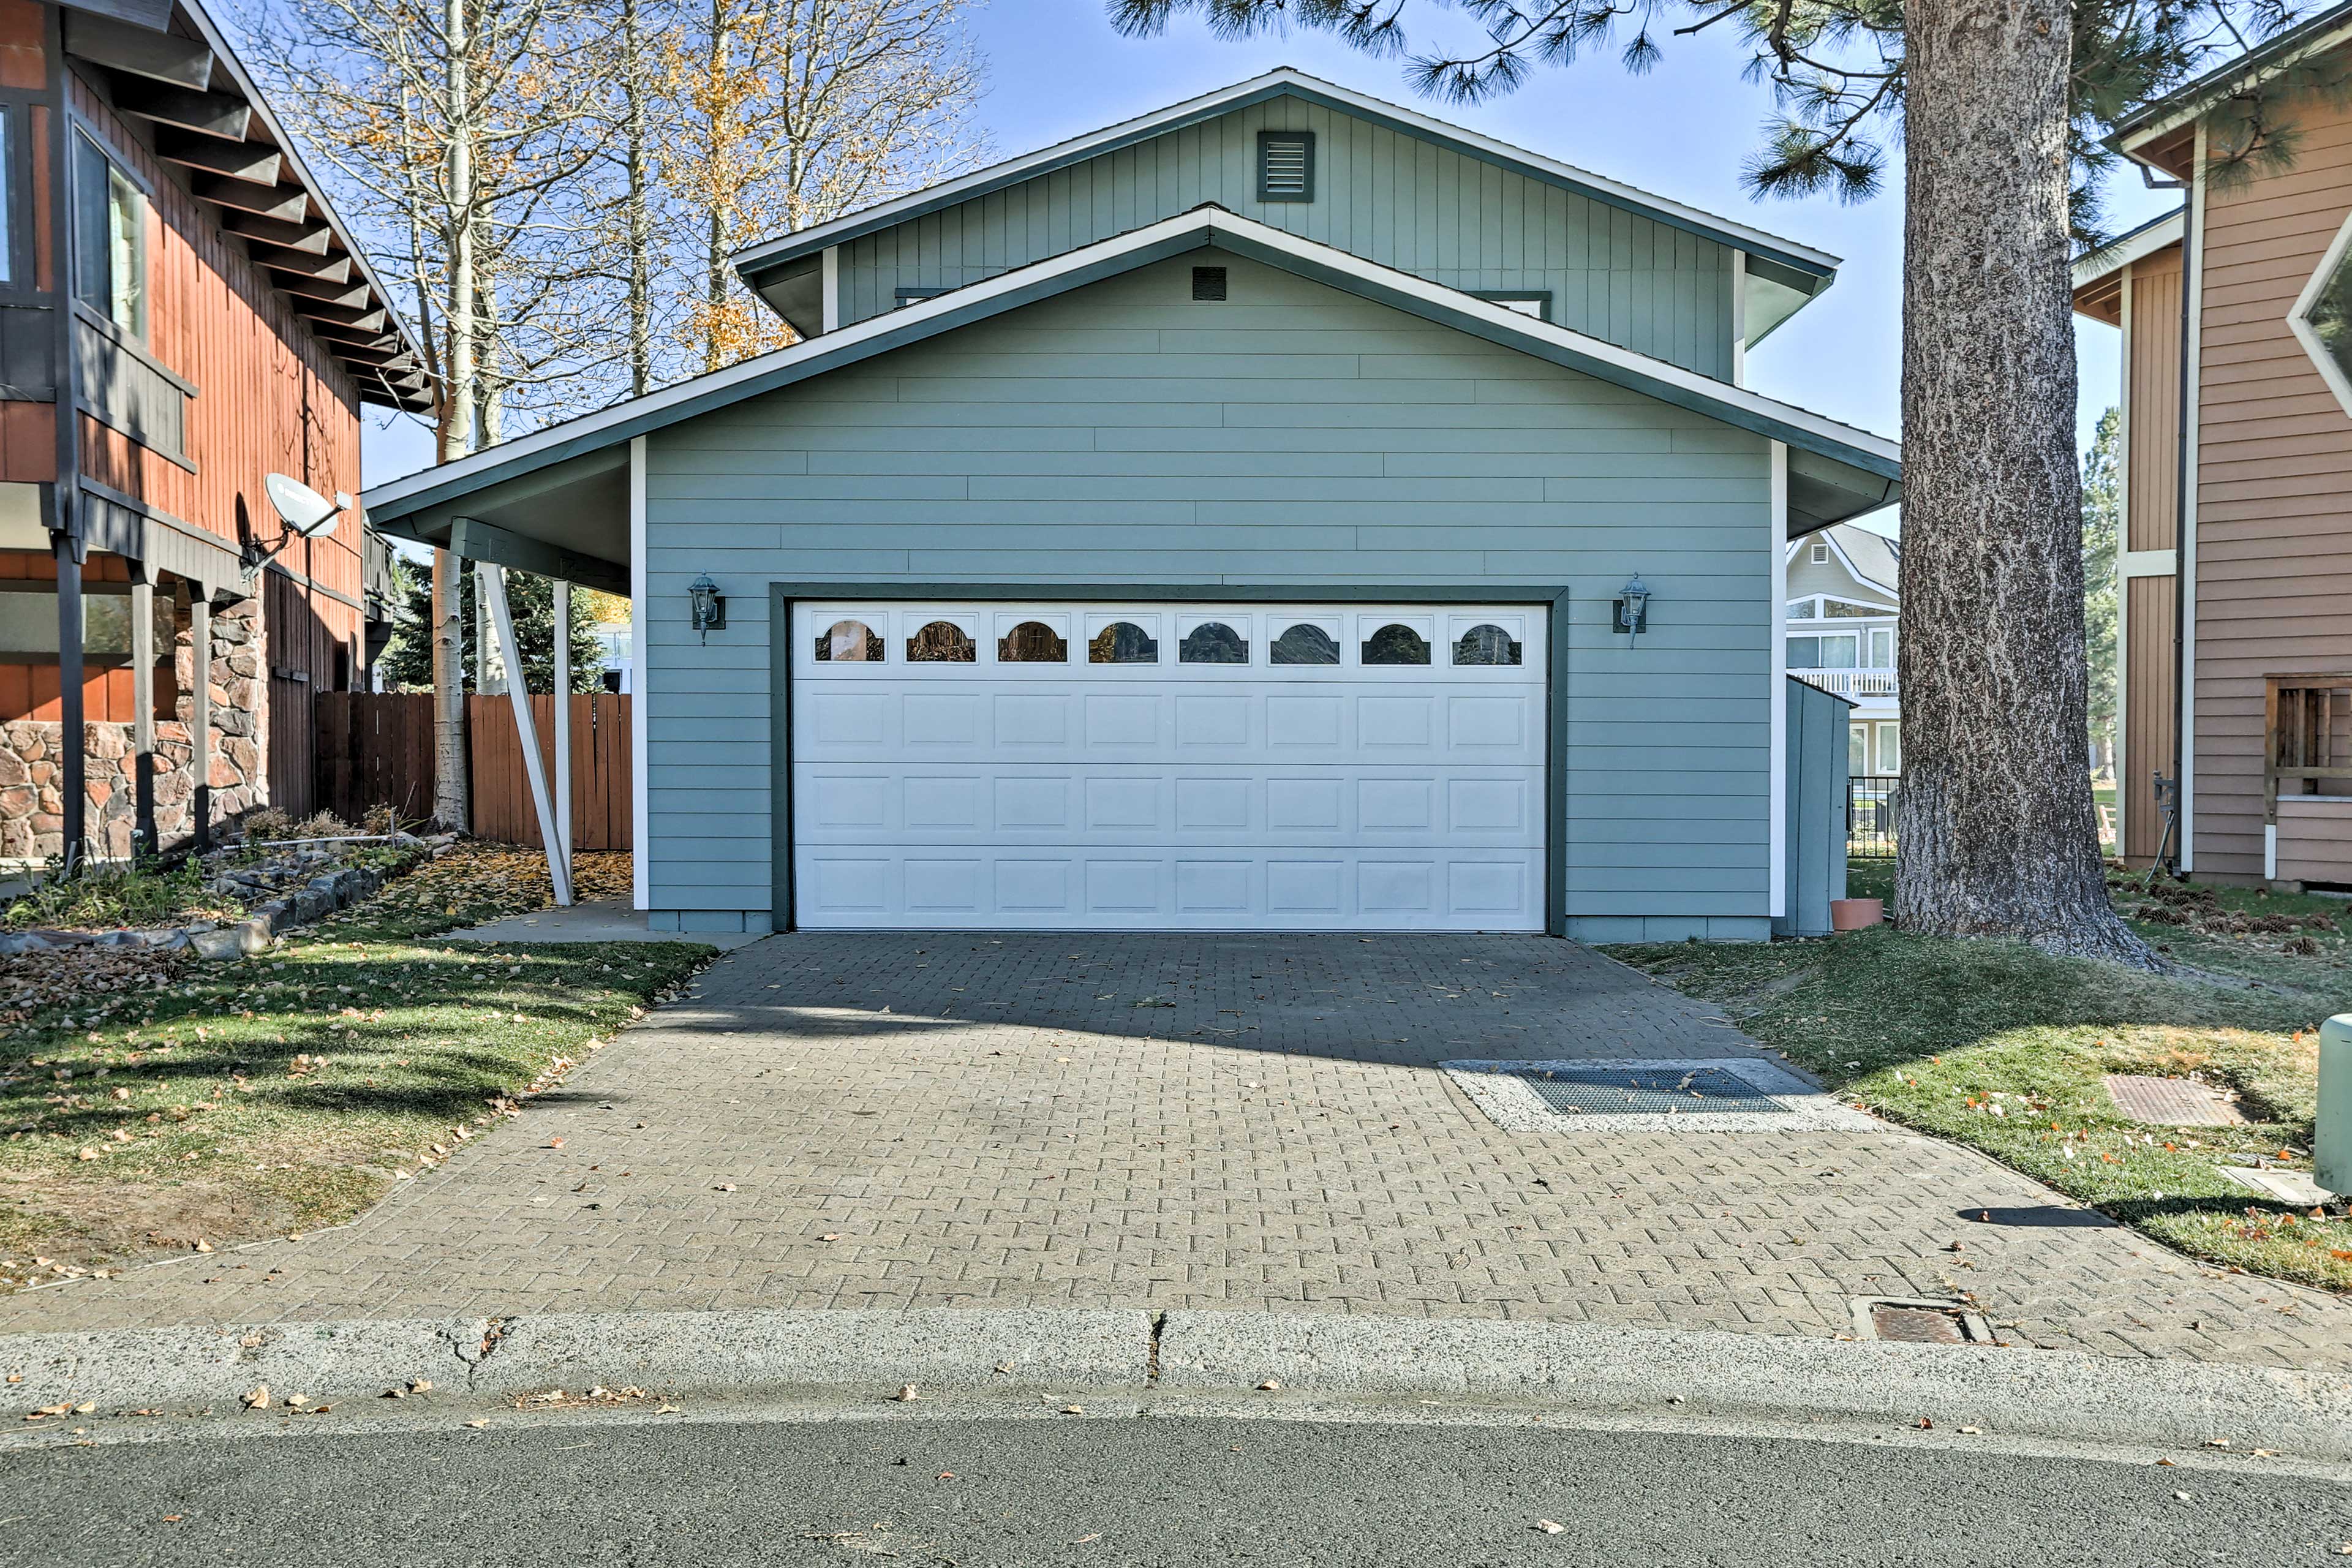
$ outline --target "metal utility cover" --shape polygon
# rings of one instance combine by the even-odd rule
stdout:
[[[1863,1298],[1853,1300],[1852,1310],[1856,1338],[1900,1342],[1951,1345],[1994,1342],[1994,1335],[1984,1317],[1960,1302],[1930,1299]]]
[[[1743,1058],[1519,1060],[1454,1060],[1439,1064],[1451,1081],[1499,1127],[1516,1132],[1706,1132],[1877,1130],[1880,1124],[1822,1092],[1817,1086],[1773,1062]]]
[[[2152,1124],[2180,1126],[2222,1126],[2245,1124],[2248,1120],[2224,1093],[2198,1080],[2135,1075],[2107,1075],[2103,1081],[2116,1110],[2133,1120]]]
[[[1781,1116],[1791,1114],[1790,1109],[1729,1071],[1716,1067],[1675,1070],[1571,1067],[1531,1067],[1517,1074],[1550,1109],[1564,1114],[1613,1115],[1625,1114],[1757,1113]]]

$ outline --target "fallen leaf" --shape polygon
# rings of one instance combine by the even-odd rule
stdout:
[[[258,1385],[243,1396],[243,1404],[248,1408],[264,1408],[270,1403],[269,1392],[267,1385]]]
[[[1278,1390],[1283,1386],[1278,1379],[1269,1378],[1260,1383],[1257,1386],[1260,1391],[1274,1391]]]
[[[893,1397],[898,1402],[915,1402],[919,1398],[915,1385],[910,1384],[901,1386]]]
[[[1064,1406],[1061,1413],[1071,1415],[1084,1415],[1082,1406],[1072,1405]]]
[[[468,1429],[480,1429],[487,1428],[490,1423],[485,1419],[477,1419],[468,1421],[464,1424]]]
[[[1565,1526],[1547,1519],[1539,1519],[1535,1522],[1534,1529],[1548,1534],[1557,1534],[1565,1532]]]
[[[735,1184],[729,1183],[716,1184],[713,1190],[728,1193],[735,1192],[737,1188]]]

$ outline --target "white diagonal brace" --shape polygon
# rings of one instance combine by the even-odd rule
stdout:
[[[499,652],[510,677],[506,684],[514,712],[542,842],[546,847],[557,907],[570,908],[573,901],[568,858],[560,850],[560,834],[553,812],[545,765],[540,751],[520,651],[514,633],[503,567],[479,561],[476,564],[488,599]]]
[[[572,787],[573,763],[571,716],[571,583],[559,579],[552,584],[553,633],[553,708],[554,797],[557,829],[567,881],[573,859]]]

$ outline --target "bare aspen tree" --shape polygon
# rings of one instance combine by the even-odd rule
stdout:
[[[583,0],[282,0],[249,17],[259,62],[296,129],[332,174],[339,205],[420,327],[425,368],[438,388],[436,457],[455,461],[498,430],[507,400],[520,390],[540,410],[556,410],[590,389],[571,385],[601,357],[591,352],[603,327],[593,294],[569,286],[585,195],[576,184],[598,142],[577,77],[596,58],[589,41],[602,33]],[[435,553],[436,816],[453,829],[470,826],[456,563]]]
[[[970,118],[982,84],[979,62],[961,35],[961,0],[705,0],[664,42],[662,80],[674,130],[657,163],[665,201],[701,239],[698,254],[675,260],[690,301],[680,326],[679,357],[709,371],[790,341],[790,331],[740,287],[730,260],[734,252],[755,239],[811,226],[973,166],[986,150]]]

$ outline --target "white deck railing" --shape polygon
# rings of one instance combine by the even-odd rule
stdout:
[[[1896,673],[1894,669],[1859,668],[1792,668],[1787,671],[1788,675],[1840,696],[1848,697],[1891,697],[1897,694]]]

